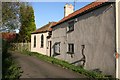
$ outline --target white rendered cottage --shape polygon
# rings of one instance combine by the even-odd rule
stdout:
[[[55,22],[49,22],[49,23],[40,28],[35,31],[31,33],[31,50],[32,52],[36,52],[40,53],[44,55],[51,56],[51,37],[52,33],[51,35],[52,31],[51,26],[55,24]]]

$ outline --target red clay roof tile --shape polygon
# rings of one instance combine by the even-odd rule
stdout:
[[[82,8],[70,14],[62,19],[52,26],[53,27],[69,19],[73,17],[86,11],[96,7],[110,0],[98,0],[94,2],[93,2]]]
[[[49,22],[49,23],[40,28],[33,32],[31,33],[34,34],[40,33],[48,31],[52,31],[52,30],[51,26],[55,24],[57,22]]]

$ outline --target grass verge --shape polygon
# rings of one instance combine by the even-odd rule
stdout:
[[[40,54],[36,52],[23,51],[22,54],[29,55],[30,56],[34,56],[38,58],[39,59],[49,62],[53,64],[55,64],[67,69],[74,71],[87,76],[89,78],[99,78],[110,79],[104,75],[100,73],[95,72],[86,70],[84,68],[73,65],[65,61],[57,59],[53,57],[49,57],[45,55]]]

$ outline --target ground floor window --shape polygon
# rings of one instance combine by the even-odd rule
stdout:
[[[34,36],[34,49],[36,46],[36,36]]]
[[[74,44],[73,43],[69,43],[68,46],[68,53],[74,53]]]
[[[60,42],[56,42],[58,43],[55,43],[54,47],[54,51],[56,54],[60,54]]]
[[[42,33],[41,38],[41,48],[43,48],[44,44],[44,37]]]

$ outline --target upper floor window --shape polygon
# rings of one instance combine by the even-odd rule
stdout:
[[[36,47],[36,36],[34,36],[34,47]]]
[[[44,37],[42,33],[41,38],[41,48],[43,48],[44,44]]]
[[[68,21],[68,33],[70,31],[74,31],[74,21],[70,21],[69,23]]]

